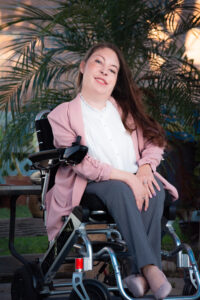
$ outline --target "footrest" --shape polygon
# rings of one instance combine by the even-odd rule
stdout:
[[[114,252],[124,251],[125,249],[124,245],[114,242],[100,241],[92,241],[91,244],[92,244],[93,252],[94,254],[101,250],[101,249],[105,247],[109,247],[113,249]]]

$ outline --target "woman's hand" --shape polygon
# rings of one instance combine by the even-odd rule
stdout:
[[[149,202],[149,198],[148,193],[146,188],[138,178],[137,176],[129,172],[123,171],[116,169],[112,169],[110,179],[119,180],[125,182],[131,189],[135,197],[137,207],[141,212],[143,208],[144,207],[145,212],[148,208]]]
[[[140,166],[136,175],[137,177],[140,181],[145,187],[147,191],[149,197],[151,198],[156,195],[156,192],[154,187],[156,187],[156,189],[160,191],[160,188],[154,176],[151,168],[149,164],[145,164],[145,165]]]
[[[144,207],[144,211],[146,211],[148,209],[149,203],[149,196],[146,188],[141,182],[136,175],[130,173],[130,177],[128,178],[127,183],[130,187],[132,190],[135,197],[137,207],[141,212]]]

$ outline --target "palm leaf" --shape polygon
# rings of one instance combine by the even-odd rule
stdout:
[[[199,27],[200,23],[200,14],[199,7],[194,5],[192,1],[176,1],[168,0],[164,1],[118,0],[108,1],[71,0],[46,2],[46,8],[42,9],[22,2],[18,8],[14,1],[9,7],[9,13],[5,14],[0,30],[3,34],[7,31],[14,36],[12,41],[1,48],[1,50],[11,53],[6,65],[2,67],[0,83],[0,109],[5,111],[6,135],[1,147],[2,154],[9,143],[9,151],[23,151],[23,144],[30,145],[31,135],[33,131],[34,115],[43,107],[52,107],[62,101],[69,100],[76,94],[76,80],[79,64],[85,52],[94,42],[105,41],[113,42],[122,50],[131,69],[133,77],[143,91],[148,112],[154,116],[168,130],[175,131],[179,129],[194,132],[193,127],[199,116],[199,84],[200,74],[191,61],[184,57],[184,46],[183,42],[178,48],[176,41],[181,38],[191,29]],[[164,38],[154,39],[153,32],[161,33]],[[8,106],[11,110],[12,120],[7,117]],[[13,128],[16,128],[17,134],[12,133]],[[175,117],[175,122],[168,122]]]

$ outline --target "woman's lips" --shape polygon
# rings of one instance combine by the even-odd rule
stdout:
[[[95,77],[95,80],[99,83],[103,85],[107,85],[107,83],[104,79],[99,77]]]

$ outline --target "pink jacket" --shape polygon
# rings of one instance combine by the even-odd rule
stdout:
[[[98,161],[88,155],[87,154],[81,163],[75,166],[71,167],[62,166],[58,169],[55,180],[55,184],[51,190],[46,194],[47,220],[47,231],[49,240],[52,240],[56,235],[62,226],[61,217],[69,214],[75,206],[79,204],[87,184],[87,180],[100,181],[109,180],[112,166]],[[83,120],[82,115],[80,99],[80,95],[78,95],[74,100],[60,104],[48,115],[48,119],[51,125],[54,137],[54,142],[55,146],[60,148],[70,146],[76,140],[77,135],[81,135],[81,144],[86,145]],[[170,193],[175,201],[178,197],[177,190],[159,174],[156,172],[156,168],[162,159],[163,149],[148,143],[146,143],[141,130],[138,129],[132,133],[132,137],[136,154],[137,162],[139,166],[149,162],[156,177],[160,179],[164,186]],[[120,109],[114,99],[111,96],[110,100],[121,113]]]

